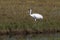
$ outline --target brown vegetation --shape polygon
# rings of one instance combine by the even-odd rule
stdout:
[[[28,33],[38,33],[36,32],[40,33],[38,32],[42,33],[42,32],[46,33],[49,32],[47,33],[53,32],[51,33],[57,32],[55,31],[60,32],[59,28],[60,30],[60,1],[58,0],[0,0],[0,34],[8,34],[9,32],[9,26],[12,30],[11,34],[12,32],[13,34],[16,33],[17,35],[19,31],[19,34],[22,33],[20,34],[25,33],[27,32]],[[41,14],[45,17],[44,18],[42,21],[38,20],[35,22],[33,18],[29,16],[28,11],[29,8],[32,8],[33,12],[36,12]],[[16,28],[16,32],[15,30]],[[22,29],[22,30],[21,31],[21,29]],[[47,30],[46,31],[46,29],[47,29]],[[59,31],[57,31],[57,30],[58,30]],[[14,32],[15,33],[13,33],[13,32]]]

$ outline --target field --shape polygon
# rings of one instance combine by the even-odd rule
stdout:
[[[10,27],[12,30],[26,30],[30,31],[34,30],[38,30],[42,31],[47,30],[60,30],[60,0],[0,0],[0,30],[5,30],[3,31],[9,30]],[[42,21],[38,20],[37,19],[36,23],[32,17],[30,17],[29,12],[28,8],[29,9],[32,8],[34,14],[34,12],[36,12],[41,14],[45,17],[44,18]]]

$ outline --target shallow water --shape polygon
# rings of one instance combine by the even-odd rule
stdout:
[[[60,34],[58,33],[56,34],[44,34],[32,35],[26,35],[28,36],[24,35],[11,35],[13,36],[8,35],[4,35],[2,36],[1,34],[0,39],[1,40],[60,40]]]

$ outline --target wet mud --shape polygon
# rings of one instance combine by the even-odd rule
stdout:
[[[51,30],[42,30],[44,31],[36,30],[0,30],[0,35],[23,35],[34,34],[49,34],[60,33],[60,30],[56,30],[55,29]]]

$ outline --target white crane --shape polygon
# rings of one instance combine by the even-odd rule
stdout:
[[[32,16],[35,20],[36,22],[36,19],[43,19],[43,16],[41,14],[37,13],[32,13],[32,9],[29,10],[29,11],[31,18]]]

